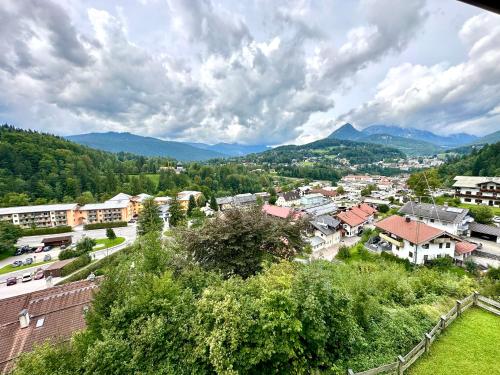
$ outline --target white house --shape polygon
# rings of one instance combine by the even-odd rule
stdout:
[[[322,194],[318,193],[313,193],[315,194],[307,194],[300,197],[300,205],[305,206],[310,206],[323,204],[329,202],[329,199],[326,199]]]
[[[418,264],[423,264],[428,260],[446,256],[454,257],[456,243],[461,242],[459,238],[441,229],[436,228],[419,221],[412,220],[408,217],[403,217],[394,215],[375,223],[375,226],[383,231],[379,235],[382,240],[391,244],[392,253],[398,257],[404,259],[408,259],[411,263]]]
[[[462,203],[477,204],[492,206],[500,206],[500,177],[487,177],[465,176],[457,176],[454,178],[455,182],[453,186],[455,189],[455,196],[459,198]]]
[[[288,192],[280,193],[276,201],[276,205],[282,207],[294,207],[300,205],[300,202],[301,196],[299,191],[290,191]]]
[[[468,215],[469,209],[430,204],[426,203],[420,203],[409,201],[398,211],[414,220],[418,220],[436,228],[441,229],[455,235],[467,234],[469,224],[474,220]]]
[[[341,238],[340,225],[340,221],[330,216],[326,215],[322,215],[317,217],[313,220],[310,223],[314,236],[322,240],[323,241],[314,240],[310,241],[311,246],[313,246],[313,250],[321,249],[326,248],[339,243]]]

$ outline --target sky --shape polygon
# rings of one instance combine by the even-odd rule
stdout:
[[[500,16],[454,0],[338,0],[286,1],[144,0],[1,0],[0,5],[0,84],[3,90],[0,100],[0,122],[61,135],[111,131],[125,132],[171,140],[213,143],[228,142],[275,145],[290,143],[300,144],[323,138],[348,121],[360,130],[376,123],[418,128],[444,135],[461,132],[482,136],[500,129]]]

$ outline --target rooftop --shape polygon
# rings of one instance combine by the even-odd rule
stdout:
[[[399,211],[401,213],[414,216],[426,218],[434,219],[438,220],[442,222],[457,223],[461,223],[468,213],[468,209],[453,207],[436,205],[432,204],[424,203],[419,203],[411,201],[405,204]]]
[[[479,184],[490,182],[494,182],[495,183],[500,184],[500,177],[488,177],[468,176],[457,176],[454,178],[455,182],[453,185],[455,187],[471,187],[471,188],[475,187]]]
[[[387,232],[409,241],[415,244],[421,244],[447,233],[444,231],[415,220],[408,220],[405,218],[397,215],[393,215],[375,223],[375,226]]]
[[[463,241],[465,242],[458,242],[455,247],[455,253],[460,255],[472,252],[472,251],[476,250],[477,246],[476,244]]]
[[[6,215],[28,213],[42,212],[59,211],[65,211],[72,210],[76,209],[77,205],[76,203],[71,203],[67,204],[56,204],[46,205],[24,206],[14,207],[0,208],[0,215]]]

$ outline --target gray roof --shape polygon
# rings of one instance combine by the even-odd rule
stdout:
[[[227,197],[222,197],[216,198],[216,202],[218,205],[227,204],[233,204],[233,197],[229,196],[225,196]]]
[[[469,224],[469,230],[485,234],[496,236],[500,236],[500,227],[473,222]]]
[[[425,203],[418,203],[411,201],[405,204],[399,211],[401,213],[418,217],[428,218],[438,220],[442,222],[455,223],[461,223],[468,213],[468,209],[453,207],[443,206]]]
[[[242,205],[251,203],[255,203],[257,199],[256,195],[254,194],[246,193],[248,194],[243,194],[235,195],[233,198],[234,203],[237,205]]]
[[[500,184],[500,177],[491,177],[471,176],[457,176],[454,178],[455,182],[453,185],[455,187],[469,187],[473,188],[478,186],[476,185],[489,182],[493,182],[499,184]]]
[[[335,212],[338,210],[338,206],[334,203],[328,203],[326,204],[320,205],[312,207],[306,208],[304,211],[308,214],[314,216],[318,216],[327,214]]]
[[[325,242],[322,238],[315,236],[313,237],[307,238],[306,241],[310,243],[312,247],[319,245],[320,245]]]
[[[328,215],[321,215],[315,218],[316,223],[317,222],[322,223],[334,228],[338,227],[340,225],[340,221],[339,220]]]

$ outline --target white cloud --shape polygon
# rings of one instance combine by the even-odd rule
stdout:
[[[461,39],[468,48],[468,59],[464,62],[456,65],[438,64],[430,66],[409,63],[405,63],[390,69],[385,78],[379,84],[373,99],[341,116],[339,121],[349,121],[362,127],[377,122],[424,128],[440,133],[451,133],[459,131],[465,131],[478,134],[498,129],[498,114],[494,111],[500,104],[499,90],[500,84],[500,16],[489,13],[483,13],[468,20],[461,29],[459,34]]]

